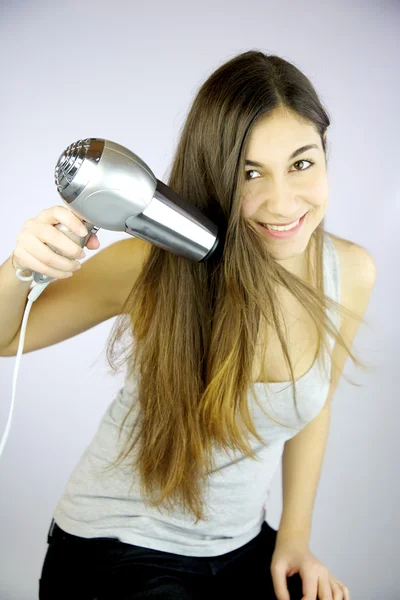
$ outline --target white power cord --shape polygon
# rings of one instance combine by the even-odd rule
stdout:
[[[36,300],[53,279],[42,283],[36,283],[29,293],[27,305],[25,309],[20,331],[20,337],[18,349],[16,357],[16,362],[14,372],[11,408],[5,430],[0,445],[0,456],[1,456],[6,443],[11,426],[11,423],[14,406],[18,369],[23,348],[25,335],[26,326],[29,314],[34,301]],[[17,269],[16,274],[17,278],[23,281],[28,281],[33,280],[33,274],[29,276],[23,276],[22,274],[25,270],[21,269]]]

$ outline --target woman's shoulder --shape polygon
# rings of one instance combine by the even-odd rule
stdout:
[[[364,247],[350,240],[328,233],[329,236],[333,243],[338,256],[340,272],[341,298],[341,303],[353,310],[357,311],[361,310],[357,303],[364,303],[364,298],[368,298],[374,286],[376,278],[376,267],[375,262],[369,251]],[[362,311],[366,309],[361,307]]]
[[[334,245],[336,252],[341,255],[347,251],[354,243],[354,242],[338,236],[330,232],[325,232],[325,235],[328,236]]]
[[[341,267],[344,271],[349,272],[349,276],[362,276],[368,279],[375,274],[376,267],[373,257],[367,249],[353,241],[342,238],[327,231],[326,233],[333,243],[336,251],[339,257]]]

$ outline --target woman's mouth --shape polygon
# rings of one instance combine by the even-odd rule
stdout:
[[[260,227],[262,231],[273,237],[278,238],[288,238],[294,236],[301,228],[307,214],[306,212],[298,221],[289,228],[285,230],[272,229],[268,228],[266,224],[262,223],[257,223]]]

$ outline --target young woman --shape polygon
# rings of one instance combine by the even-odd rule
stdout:
[[[3,357],[16,353],[23,302],[14,302],[25,284],[11,281],[14,268],[31,268],[60,279],[52,283],[33,306],[25,337],[25,352],[48,346],[81,332],[113,316],[119,315],[108,346],[108,361],[115,371],[114,346],[128,331],[127,355],[118,352],[127,368],[125,384],[106,411],[95,436],[74,469],[55,510],[48,537],[49,544],[40,579],[40,599],[183,599],[207,597],[349,600],[349,590],[310,550],[312,511],[328,433],[331,401],[348,356],[361,367],[350,348],[366,309],[375,281],[375,263],[366,249],[324,231],[329,196],[326,137],[330,119],[309,79],[293,65],[279,57],[251,50],[235,57],[216,70],[200,89],[187,116],[167,184],[219,224],[224,234],[222,252],[213,260],[197,264],[134,238],[118,241],[86,261],[74,277],[64,281],[72,261],[52,252],[45,243],[58,247],[67,256],[78,257],[76,246],[52,226],[58,221],[77,229],[80,221],[64,207],[48,209],[26,223],[12,257],[1,269],[0,278],[9,300],[13,326],[3,344]],[[283,475],[283,512],[278,532],[265,522],[270,483],[282,457]],[[46,331],[42,324],[61,309],[65,317],[56,330]],[[99,248],[93,235],[87,247]]]

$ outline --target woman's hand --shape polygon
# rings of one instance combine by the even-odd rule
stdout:
[[[290,537],[281,539],[277,537],[275,548],[271,563],[271,571],[275,594],[278,600],[290,600],[286,579],[298,572],[302,580],[303,600],[351,600],[348,588],[331,574],[328,570],[312,553],[304,540]]]
[[[22,230],[17,236],[17,243],[13,255],[12,262],[15,269],[32,270],[55,279],[64,279],[70,276],[79,268],[82,249],[79,244],[75,242],[54,226],[60,223],[80,237],[86,236],[88,231],[79,218],[67,207],[57,205],[53,207],[42,210],[38,216],[27,220]],[[88,239],[86,245],[89,250],[99,249],[100,243],[95,234],[91,234]]]

